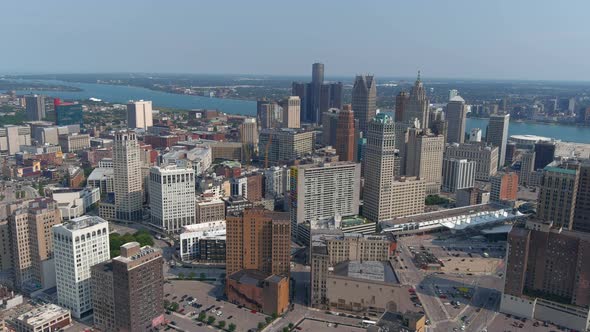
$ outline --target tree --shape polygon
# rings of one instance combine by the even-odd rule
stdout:
[[[199,314],[197,319],[202,322],[203,321],[206,319],[206,315],[205,312],[201,311]]]
[[[216,318],[212,316],[208,316],[207,321],[208,324],[210,325],[214,323],[216,319]]]
[[[228,327],[228,329],[230,332],[234,332],[235,331],[237,327],[234,323],[230,323]]]
[[[289,323],[288,326],[289,329],[291,329],[295,326],[294,325],[293,323]]]
[[[206,278],[206,274],[203,272],[201,272],[200,275],[200,280],[205,280]]]
[[[266,317],[265,320],[267,324],[268,324],[273,321],[273,318],[271,317]]]
[[[218,323],[218,327],[222,329],[224,329],[224,328],[226,324],[226,323],[225,321],[221,321],[219,322]]]
[[[282,331],[285,332],[289,332],[290,331],[289,327],[284,327]]]
[[[170,304],[169,309],[172,311],[177,311],[179,307],[179,304],[176,302],[174,302]]]
[[[184,279],[185,276],[183,272],[179,272],[178,274],[178,278],[180,279]]]
[[[271,316],[272,318],[272,320],[274,320],[278,318],[278,314],[275,312],[273,312]]]
[[[257,327],[259,331],[263,329],[264,329],[265,325],[265,323],[261,322],[259,322],[257,326]]]
[[[196,273],[192,271],[188,274],[188,279],[195,279],[196,275]]]

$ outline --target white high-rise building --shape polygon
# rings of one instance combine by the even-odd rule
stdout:
[[[109,227],[107,221],[97,216],[83,216],[71,220],[66,223],[53,226],[52,228],[58,303],[61,306],[71,310],[72,315],[76,318],[83,318],[92,312],[91,267],[99,263],[106,261],[110,258],[109,237]]]
[[[391,218],[392,212],[392,190],[395,173],[395,154],[396,130],[393,118],[381,112],[368,123],[366,133],[367,142],[365,147],[363,164],[365,182],[364,183],[364,198],[363,213],[369,220],[377,222]]]
[[[113,150],[115,206],[116,211],[115,219],[121,221],[136,221],[141,220],[142,216],[143,194],[142,182],[140,149],[137,140],[136,133],[131,131],[124,131],[115,133],[115,140]]]
[[[150,210],[151,210],[151,223],[157,227],[171,233],[180,232],[183,226],[196,223],[195,219],[195,181],[194,170],[191,168],[177,168],[176,166],[158,167],[150,167],[149,182]]]
[[[240,126],[240,135],[242,143],[247,144],[254,146],[258,145],[258,132],[257,123],[255,118],[246,118]]]
[[[300,117],[301,101],[298,96],[291,96],[287,99],[281,103],[283,110],[283,127],[288,128],[300,128]]]
[[[482,130],[479,128],[472,128],[470,133],[469,140],[471,142],[481,142],[482,138]]]
[[[152,107],[152,101],[145,101],[141,100],[139,101],[130,101],[127,105],[127,127],[131,129],[138,128],[146,129],[153,126]]]
[[[473,188],[475,183],[476,163],[475,161],[469,161],[466,159],[453,159],[445,158],[443,161],[443,184],[442,188],[444,192],[455,192],[460,189]]]
[[[458,96],[458,90],[456,89],[453,89],[449,90],[449,101],[453,99],[454,97]]]
[[[462,143],[464,142],[466,123],[466,116],[468,108],[466,104],[464,99],[459,96],[455,96],[455,97],[451,99],[447,105],[445,112],[445,116],[448,123],[447,136],[446,143]]]
[[[265,183],[265,193],[267,197],[273,198],[278,197],[282,197],[288,189],[289,177],[290,169],[286,167],[280,167],[274,166],[264,171]]]
[[[506,147],[508,138],[509,123],[510,117],[509,113],[504,115],[491,115],[490,117],[488,126],[486,134],[486,140],[488,143],[498,147],[499,148],[498,155],[498,169],[500,169],[504,166],[505,162]]]

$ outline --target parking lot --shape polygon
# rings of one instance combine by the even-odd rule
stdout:
[[[224,321],[226,328],[233,323],[236,327],[235,331],[248,331],[251,329],[256,329],[259,323],[264,321],[268,316],[245,308],[241,308],[233,304],[222,300],[223,292],[222,284],[213,284],[205,282],[180,280],[173,280],[165,283],[164,288],[165,300],[178,303],[179,305],[177,312],[170,312],[166,314],[167,319],[176,323],[174,325],[185,331],[210,331],[206,324],[201,323],[197,319],[200,312],[205,311],[206,317],[210,316],[215,318],[213,325],[217,326],[220,321]]]

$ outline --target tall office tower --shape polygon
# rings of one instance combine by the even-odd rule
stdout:
[[[463,143],[465,136],[466,119],[467,109],[464,99],[459,96],[457,96],[448,102],[446,109],[445,115],[448,125],[446,143]]]
[[[29,126],[6,125],[0,128],[0,151],[6,152],[10,155],[13,155],[20,151],[20,145],[31,145],[31,131]]]
[[[456,89],[453,89],[449,90],[449,99],[448,99],[449,101],[453,99],[454,97],[458,96],[458,90]]]
[[[512,142],[508,142],[506,146],[505,161],[506,165],[510,166],[514,163],[517,147],[516,143]]]
[[[335,147],[337,143],[336,138],[337,140],[337,133],[339,114],[341,110],[336,108],[332,108],[322,114],[322,143],[326,146],[330,146]]]
[[[301,121],[310,123],[321,124],[323,113],[327,111],[331,108],[342,108],[342,96],[343,86],[341,82],[333,83],[324,83],[324,65],[320,63],[314,63],[312,66],[312,82],[308,83],[303,83],[293,82],[291,95],[300,97],[301,103]]]
[[[260,132],[259,141],[259,152],[264,159],[267,159],[272,164],[294,160],[312,152],[313,152],[314,142],[314,133],[311,131],[307,131],[290,128],[280,128],[276,129],[265,129]]]
[[[194,170],[191,168],[177,168],[176,166],[158,167],[154,166],[150,168],[149,179],[149,194],[150,200],[151,222],[154,226],[168,233],[176,233],[180,231],[183,226],[196,223],[195,218],[195,183]]]
[[[70,220],[66,223],[52,226],[55,260],[55,271],[56,275],[58,304],[70,310],[75,318],[84,318],[91,314],[93,310],[91,284],[91,267],[110,258],[109,237],[109,227],[107,221],[97,216],[84,216]]]
[[[586,159],[581,162],[580,168],[578,190],[576,200],[574,216],[573,229],[577,231],[590,232],[590,160]]]
[[[354,152],[355,144],[355,138],[354,115],[351,105],[345,105],[343,109],[339,114],[337,123],[336,136],[336,150],[340,161],[354,161],[356,160]]]
[[[162,305],[164,280],[162,267],[163,261],[161,250],[147,246],[142,247],[136,242],[130,242],[121,246],[120,255],[110,260],[91,266],[91,277],[94,326],[101,331],[126,331],[135,332],[148,331],[154,329],[164,321],[164,309]]]
[[[385,114],[379,114],[368,124],[366,137],[367,141],[364,151],[363,164],[365,181],[364,184],[364,198],[363,213],[369,220],[377,222],[387,219],[391,214],[391,208],[390,203],[392,199],[391,193],[394,179],[395,147],[395,123],[391,117]]]
[[[404,91],[400,91],[396,96],[395,103],[395,120],[396,122],[400,122],[404,121],[405,114],[410,97],[410,96],[409,92]]]
[[[469,140],[469,142],[481,142],[482,138],[482,130],[479,128],[473,128],[470,133]]]
[[[56,125],[61,126],[80,124],[83,124],[83,109],[81,104],[68,102],[63,102],[58,98],[54,98],[54,107],[56,119]]]
[[[279,126],[279,121],[278,114],[280,109],[279,105],[275,102],[266,100],[267,99],[262,99],[257,101],[257,121],[262,129],[267,128],[273,128]]]
[[[491,188],[490,193],[490,200],[493,202],[514,202],[517,200],[518,188],[518,181],[519,183],[518,175],[514,172],[498,172],[498,173],[490,177]]]
[[[360,164],[352,162],[335,162],[337,163],[309,164],[291,167],[290,187],[288,200],[291,208],[292,232],[296,235],[298,225],[315,220],[332,218],[336,215],[345,216],[357,215],[359,211],[360,187]]]
[[[474,186],[476,167],[476,162],[465,159],[455,159],[443,158],[443,179],[442,190],[445,192],[456,192],[457,190],[475,187]]]
[[[409,122],[414,123],[417,118],[419,122],[418,128],[428,128],[428,124],[429,116],[428,112],[429,110],[429,101],[426,94],[423,84],[420,78],[420,72],[418,72],[418,76],[412,89],[404,112],[403,122]]]
[[[406,145],[406,166],[405,175],[418,177],[426,182],[426,194],[430,195],[440,193],[442,177],[442,163],[445,146],[444,143],[444,137],[441,135],[435,135],[431,133],[429,129],[422,129],[410,128],[408,135],[408,141]]]
[[[116,213],[115,218],[121,221],[136,221],[141,220],[142,216],[143,191],[142,186],[143,178],[141,172],[140,149],[137,140],[136,133],[129,131],[116,132],[113,150],[114,180],[115,204]]]
[[[29,96],[25,96],[26,105],[26,109],[27,119],[30,121],[40,121],[44,119],[46,115],[45,105],[45,101],[44,96],[40,95],[31,95]]]
[[[27,292],[53,287],[55,283],[53,254],[54,248],[50,231],[53,226],[61,223],[61,214],[57,204],[54,200],[46,198],[38,198],[10,208],[8,227],[10,231],[12,246],[12,262],[16,288],[22,291]]]
[[[489,181],[490,176],[496,174],[498,167],[498,147],[492,146],[488,146],[478,143],[470,143],[456,144],[447,145],[444,156],[449,159],[465,159],[476,162],[476,168],[475,179],[481,181]]]
[[[532,151],[524,151],[521,155],[521,166],[519,176],[519,184],[525,186],[533,185],[532,174],[535,170],[534,163],[535,165],[535,152],[531,150]]]
[[[300,117],[301,101],[300,97],[296,96],[291,96],[282,101],[280,105],[283,110],[283,120],[282,127],[287,128],[301,128],[300,121]]]
[[[250,146],[257,146],[258,142],[258,128],[257,124],[256,119],[252,118],[246,118],[242,124],[241,123],[239,129],[240,135],[240,139],[242,143]]]
[[[424,212],[426,193],[426,181],[416,177],[395,177],[392,187],[391,194],[391,202],[389,203],[391,212],[388,218],[393,218],[400,217],[422,213]]]
[[[12,253],[13,249],[13,245],[11,237],[10,224],[9,226],[8,220],[0,220],[0,271],[7,271],[11,269],[13,264],[13,258]]]
[[[435,135],[442,135],[445,139],[445,144],[448,131],[448,124],[445,119],[445,112],[441,109],[437,109],[429,112],[429,127]]]
[[[323,84],[324,82],[324,64],[320,63],[316,63],[312,64],[312,84],[319,85]]]
[[[553,162],[544,168],[539,193],[537,208],[537,218],[546,221],[552,221],[555,227],[561,227],[572,230],[578,188],[579,184],[579,165],[567,163]]]
[[[534,147],[535,155],[535,161],[534,170],[541,169],[553,162],[555,158],[555,154],[556,146],[555,142],[549,141],[536,142]]]
[[[352,108],[354,112],[355,119],[359,119],[359,131],[366,132],[368,124],[376,115],[376,97],[377,93],[376,86],[376,81],[373,76],[363,75],[357,75],[352,90]]]
[[[274,166],[264,170],[265,197],[275,198],[284,196],[288,190],[290,169],[286,167],[280,167]]]
[[[138,128],[146,129],[153,126],[152,111],[152,101],[145,101],[141,100],[139,101],[132,101],[127,104],[127,127],[131,129]]]
[[[587,282],[590,278],[590,266],[587,262],[590,255],[590,240],[587,233],[563,229],[549,222],[530,220],[522,227],[514,226],[508,235],[507,246],[507,255],[504,290],[502,296],[500,311],[509,314],[513,314],[521,317],[546,321],[575,330],[584,331],[588,330],[589,320],[590,290]]]
[[[245,209],[239,216],[227,216],[226,227],[226,273],[228,277],[241,270],[257,270],[269,274],[289,276],[290,272],[290,246],[291,236],[289,214],[282,212],[273,212],[259,208]]]
[[[499,147],[498,156],[498,169],[501,169],[505,164],[506,145],[507,143],[509,126],[510,114],[506,114],[504,115],[491,115],[489,121],[488,127],[486,133],[486,139],[487,143]]]

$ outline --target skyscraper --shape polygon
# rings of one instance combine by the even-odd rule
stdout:
[[[342,108],[342,82],[332,83],[324,83],[324,65],[320,63],[314,63],[312,66],[312,82],[306,83],[293,82],[291,95],[300,97],[301,109],[300,113],[302,122],[319,124],[322,120],[321,118],[324,112],[331,108]]]
[[[575,212],[574,213],[573,229],[577,231],[590,232],[590,160],[583,160],[581,163],[580,168],[578,190],[576,198]]]
[[[395,105],[395,120],[396,122],[400,122],[404,121],[405,114],[410,95],[408,92],[404,91],[400,91],[396,96]]]
[[[490,176],[496,174],[498,165],[498,147],[492,146],[486,146],[485,144],[477,143],[471,143],[455,144],[457,143],[448,145],[445,150],[445,158],[464,159],[476,162],[476,168],[475,179],[481,181],[489,181]]]
[[[357,75],[352,90],[352,108],[354,112],[355,119],[359,119],[359,131],[366,132],[368,124],[376,115],[376,98],[377,92],[376,87],[376,83],[374,76],[362,75]]]
[[[30,121],[40,121],[44,119],[46,115],[45,105],[45,101],[44,96],[40,95],[30,95],[25,97],[26,105],[26,109],[27,119]]]
[[[260,132],[259,141],[259,153],[263,154],[264,158],[272,163],[276,163],[280,161],[290,161],[301,157],[312,152],[314,147],[314,133],[310,131],[299,130],[292,128],[280,128],[276,129],[265,129]]]
[[[54,107],[56,119],[56,123],[58,126],[62,126],[78,124],[83,124],[83,109],[81,104],[68,102],[63,102],[58,98],[54,98]]]
[[[154,226],[168,233],[176,233],[180,231],[183,226],[196,223],[195,218],[195,183],[194,170],[191,168],[178,168],[175,166],[160,167],[154,166],[150,168],[149,179],[149,194],[150,200],[151,222]]]
[[[518,188],[518,175],[514,172],[499,172],[490,178],[491,187],[490,194],[490,200],[493,202],[514,202],[517,200]]]
[[[74,317],[83,319],[92,313],[91,267],[109,259],[110,254],[109,243],[109,229],[107,221],[97,216],[83,216],[71,220],[64,224],[55,225],[52,229],[55,258],[55,267],[58,303],[62,306],[71,310]]]
[[[458,96],[458,90],[456,89],[453,89],[449,90],[449,101],[453,99],[454,97]]]
[[[322,114],[322,143],[327,146],[335,147],[337,143],[336,138],[337,140],[337,133],[339,114],[341,110],[336,108],[332,108]]]
[[[474,185],[476,169],[476,162],[465,159],[453,159],[445,158],[443,161],[443,179],[442,190],[446,192],[455,192],[461,189],[472,188]]]
[[[539,192],[537,207],[537,217],[541,220],[553,222],[553,227],[562,227],[566,229],[572,229],[577,195],[579,183],[579,165],[575,163],[561,162],[556,161],[550,164],[543,169],[543,174]]]
[[[150,330],[164,321],[164,309],[162,305],[164,280],[162,266],[163,262],[161,250],[146,246],[142,247],[136,242],[130,242],[121,246],[121,255],[91,267],[92,294],[94,313],[94,326],[103,331],[121,331],[138,332]]]
[[[138,128],[146,129],[153,126],[152,113],[152,102],[140,100],[141,101],[132,101],[127,104],[127,127],[131,129]]]
[[[426,182],[426,194],[438,194],[440,190],[442,178],[442,163],[445,145],[444,144],[444,137],[441,135],[435,135],[431,133],[429,129],[425,129],[409,128],[408,141],[406,145],[406,160],[405,175],[418,177]]]
[[[244,144],[248,145],[252,147],[256,147],[258,143],[258,128],[257,124],[256,119],[252,118],[246,118],[240,126],[239,128],[240,134],[240,141]]]
[[[355,161],[355,139],[354,114],[351,105],[345,105],[343,109],[338,116],[336,132],[336,150],[340,161]]]
[[[392,187],[394,179],[395,147],[395,124],[392,118],[385,114],[378,114],[368,125],[366,131],[367,142],[364,150],[363,164],[365,181],[364,184],[364,196],[363,215],[370,220],[377,222],[388,218],[391,214]]]
[[[281,104],[283,111],[283,123],[282,127],[287,128],[301,128],[300,121],[301,101],[300,97],[296,96],[291,96],[285,100]]]
[[[509,126],[510,114],[506,114],[504,115],[491,115],[490,117],[488,126],[486,134],[486,140],[488,143],[498,147],[499,148],[498,155],[498,169],[501,169],[505,164],[506,147],[507,143]]]
[[[448,125],[447,134],[447,143],[464,143],[466,122],[467,107],[465,104],[465,100],[459,96],[455,96],[452,100],[451,99],[447,105],[445,114]]]
[[[549,164],[555,160],[555,154],[556,146],[555,142],[549,141],[536,142],[534,147],[535,155],[535,161],[534,170],[542,169]]]
[[[419,128],[428,128],[429,113],[429,104],[423,84],[420,78],[420,72],[418,72],[418,76],[412,89],[408,100],[403,113],[403,122],[410,123],[414,123],[415,119],[418,119],[419,123]]]
[[[140,149],[137,140],[136,133],[131,131],[123,131],[115,133],[115,140],[113,148],[114,182],[115,202],[115,219],[122,221],[136,221],[141,220],[142,216],[143,193],[140,154]]]
[[[257,101],[257,121],[262,129],[267,128],[271,128],[278,127],[278,125],[280,118],[278,113],[280,108],[276,102],[265,100],[267,99],[262,99]]]
[[[519,176],[519,184],[525,186],[529,186],[533,185],[532,174],[535,170],[534,166],[535,164],[535,151],[526,151],[521,154],[521,166]]]

